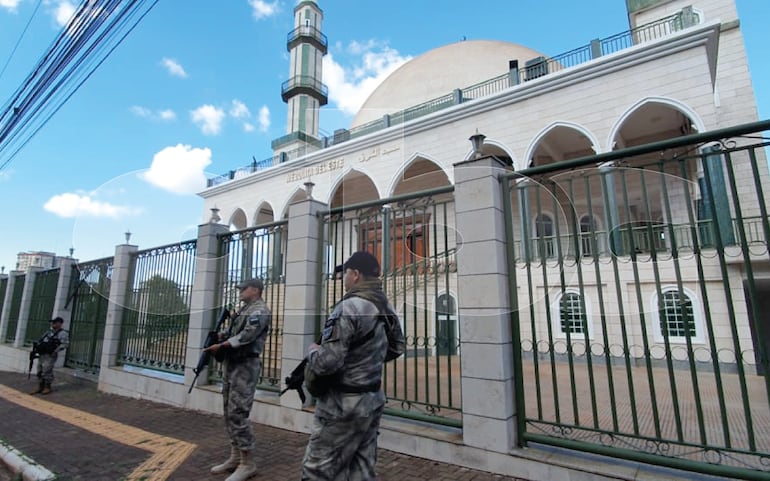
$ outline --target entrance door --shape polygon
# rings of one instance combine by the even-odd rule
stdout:
[[[749,321],[754,348],[757,371],[757,375],[766,375],[764,368],[760,362],[760,353],[762,349],[766,357],[770,354],[770,279],[754,279],[755,290],[753,298],[756,303],[756,309],[752,309],[752,298],[748,282],[744,280],[744,293],[746,298]],[[761,332],[762,338],[759,338],[758,332]],[[757,317],[753,316],[756,310]]]

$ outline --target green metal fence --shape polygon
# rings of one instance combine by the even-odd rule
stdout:
[[[128,283],[126,301],[123,312],[117,363],[179,374],[184,373],[191,298],[195,267],[197,239],[135,252],[132,264],[133,271]]]
[[[70,336],[70,344],[66,352],[65,366],[91,373],[99,373],[103,342],[110,292],[114,261],[112,257],[77,264],[72,266],[71,283],[65,307],[71,309]]]
[[[60,272],[60,268],[56,268],[37,272],[34,277],[34,284],[28,320],[25,337],[25,345],[31,345],[32,342],[40,338],[49,328],[49,322],[52,318],[53,311]]]
[[[767,376],[770,333],[770,265],[767,202],[768,170],[761,130],[770,128],[768,121],[515,172],[503,177],[509,251],[510,287],[519,433],[522,444],[537,442],[741,479],[767,479],[770,474],[770,383]]]
[[[258,388],[277,392],[281,385],[281,367],[285,297],[285,281],[287,230],[288,221],[278,221],[224,234],[219,237],[221,258],[223,263],[221,267],[222,275],[218,289],[222,306],[231,305],[237,309],[239,305],[239,293],[236,285],[247,278],[259,278],[263,280],[264,286],[263,298],[271,310],[272,320],[262,355],[262,370]],[[212,361],[217,366],[210,370],[210,381],[219,382],[222,376],[221,365]],[[211,319],[213,328],[216,319]]]
[[[455,254],[457,237],[454,227],[453,186],[333,209],[320,213],[322,231],[320,235],[322,250],[318,257],[324,261],[319,294],[319,327],[344,292],[342,280],[333,277],[334,266],[342,263],[353,251],[366,250],[377,256],[382,266],[383,286],[390,301],[399,313],[407,343],[406,355],[387,364],[383,376],[383,387],[387,398],[386,411],[390,414],[454,426],[461,426],[459,323],[456,299],[458,295]]]
[[[11,295],[9,313],[5,336],[4,338],[6,343],[13,343],[16,339],[16,335],[21,308],[21,304],[26,276],[25,274],[15,276],[14,281],[13,290]]]
[[[4,278],[0,278],[0,313],[2,313],[3,308],[5,301],[5,296],[7,291],[8,281],[8,277],[2,277]],[[0,333],[1,337],[2,333]]]

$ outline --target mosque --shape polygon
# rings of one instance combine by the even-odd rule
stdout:
[[[437,304],[457,304],[455,251],[464,233],[457,230],[453,194],[455,164],[480,156],[494,157],[507,172],[548,171],[547,179],[562,178],[560,196],[547,191],[541,178],[537,189],[517,181],[512,201],[515,238],[507,248],[519,265],[541,262],[567,273],[563,259],[600,260],[620,253],[645,259],[671,252],[675,233],[684,233],[695,223],[703,245],[715,243],[714,225],[720,224],[721,243],[736,243],[737,235],[731,225],[736,207],[726,208],[729,198],[725,172],[706,161],[660,167],[658,176],[683,176],[685,183],[660,182],[631,175],[613,180],[617,194],[608,200],[600,194],[608,185],[595,161],[593,173],[583,169],[584,182],[559,169],[572,161],[757,121],[757,112],[735,5],[732,0],[627,0],[630,31],[552,57],[521,45],[495,40],[467,40],[437,48],[414,58],[395,71],[369,96],[347,130],[341,128],[328,137],[319,136],[319,111],[328,101],[327,87],[323,84],[322,59],[327,52],[327,39],[322,29],[323,12],[316,1],[299,1],[295,8],[295,27],[286,41],[290,56],[289,78],[282,86],[282,96],[288,107],[287,134],[273,141],[274,155],[209,180],[203,193],[205,213],[215,207],[232,230],[251,228],[288,218],[290,205],[306,198],[305,184],[312,184],[312,197],[333,210],[397,199],[411,194],[445,188],[431,199],[440,202],[446,219],[439,222],[434,213],[393,214],[394,242],[386,242],[382,229],[355,223],[347,243],[348,252],[364,248],[389,261],[385,271],[452,272],[441,280],[419,309],[436,309]],[[672,278],[657,279],[658,287],[632,297],[637,309],[657,315],[659,300],[686,302],[697,324],[703,324],[703,303],[697,285]],[[550,273],[528,290],[553,294],[556,325],[575,315],[584,320],[597,311],[600,294],[576,294],[569,282],[549,281]],[[617,167],[650,169],[654,153],[613,161]],[[343,250],[327,245],[324,264],[327,271]],[[694,248],[693,234],[677,235],[678,250]],[[758,196],[749,184],[737,183],[738,195],[750,198]],[[755,202],[743,204],[744,219],[760,214]],[[697,276],[695,263],[683,263],[684,277]],[[551,317],[547,308],[537,308],[536,316]],[[576,303],[577,315],[561,304]],[[767,180],[766,167],[757,173],[763,182]],[[739,313],[748,311],[744,302],[737,301]],[[523,305],[532,302],[520,288]],[[480,142],[475,148],[468,140],[471,136]],[[741,269],[734,269],[735,276],[746,277]],[[619,267],[621,272],[631,272],[628,264]],[[657,328],[655,335],[660,342],[664,334]],[[451,332],[460,330],[455,317]],[[691,147],[678,147],[681,156]],[[752,344],[747,334],[741,342]],[[695,337],[702,342],[702,328]]]
[[[406,354],[386,364],[381,385],[387,400],[378,443],[384,449],[523,479],[696,479],[696,473],[732,479],[767,479],[770,450],[770,239],[766,121],[759,121],[735,0],[626,0],[629,29],[555,55],[500,40],[467,40],[433,49],[403,64],[372,92],[349,126],[321,136],[319,111],[330,99],[322,70],[329,43],[322,27],[324,13],[316,0],[298,0],[287,42],[290,72],[280,91],[288,109],[286,134],[272,141],[273,155],[209,179],[203,192],[205,219],[195,240],[140,251],[128,235],[113,257],[82,262],[67,257],[60,268],[0,275],[0,366],[25,373],[33,333],[56,314],[68,319],[71,339],[64,366],[97,374],[101,391],[221,414],[220,367],[215,361],[195,372],[205,338],[225,306],[237,303],[237,284],[247,277],[262,277],[272,318],[250,419],[256,423],[308,433],[313,420],[313,402],[280,393],[291,370],[301,361],[343,288],[333,269],[355,250],[368,250],[381,261],[383,288],[399,315],[407,342]]]
[[[406,383],[386,381],[402,375],[401,367],[387,367],[385,387],[391,409],[420,421],[431,420],[462,428],[462,450],[453,444],[414,445],[393,432],[384,436],[387,446],[420,455],[458,459],[493,470],[497,454],[515,464],[505,453],[524,440],[569,447],[588,442],[593,453],[616,449],[629,460],[666,447],[670,466],[692,468],[686,449],[694,444],[726,453],[744,445],[724,426],[725,442],[708,440],[710,408],[701,400],[720,400],[712,414],[727,413],[725,393],[741,393],[744,406],[761,406],[762,415],[736,423],[735,430],[765,418],[769,385],[762,374],[768,369],[770,318],[764,314],[770,297],[767,209],[768,171],[764,149],[749,144],[758,115],[737,11],[733,0],[626,0],[630,30],[554,55],[501,40],[465,40],[423,53],[398,68],[368,97],[348,128],[320,136],[319,111],[329,101],[322,70],[329,43],[322,29],[323,11],[315,0],[300,0],[294,8],[294,29],[288,34],[289,74],[280,91],[288,107],[286,135],[272,141],[273,155],[210,179],[201,193],[205,208],[233,232],[259,236],[288,220],[288,232],[272,238],[267,257],[252,249],[247,272],[239,265],[229,276],[266,275],[285,303],[282,361],[301,359],[303,346],[293,335],[303,331],[305,343],[313,338],[305,314],[320,315],[339,297],[341,285],[332,278],[333,266],[355,250],[367,249],[381,260],[386,291],[401,317],[409,344],[403,370],[415,373]],[[303,208],[310,225],[311,249],[292,230]],[[689,426],[701,426],[701,438],[693,441],[685,432]],[[682,416],[693,394],[697,418]],[[716,394],[700,384],[716,375]],[[748,440],[749,451],[770,452],[763,438],[760,449]],[[485,456],[487,463],[471,462],[472,452]],[[302,271],[311,278],[299,280],[291,274]],[[670,379],[661,391],[657,375]],[[659,410],[675,414],[661,422]],[[286,414],[271,421],[282,425]]]

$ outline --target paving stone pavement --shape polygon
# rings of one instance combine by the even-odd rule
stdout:
[[[17,391],[25,395],[16,397],[22,404],[0,397],[0,440],[26,455],[57,475],[57,481],[117,481],[131,479],[166,479],[170,481],[223,480],[225,475],[209,475],[208,470],[227,456],[227,441],[221,416],[98,392],[94,382],[73,376],[65,369],[59,369],[54,392],[46,396],[32,396],[26,393],[35,387],[35,379],[27,380],[26,374],[0,371],[0,387]],[[77,416],[71,421],[59,414],[60,410],[70,416],[74,412],[70,408],[113,421],[103,428],[153,433],[162,439],[171,438],[195,445],[188,457],[181,456],[180,464],[167,473],[161,467],[151,476],[143,478],[136,477],[135,469],[144,463],[152,462],[149,452],[115,435],[100,435],[81,427],[87,424]],[[500,480],[505,481],[525,481],[518,478],[508,477],[404,455],[381,449],[378,454],[377,472],[379,481],[441,480],[474,481]],[[257,450],[257,463],[262,468],[254,480],[282,481],[299,479],[300,463],[307,440],[306,434],[255,424],[255,433],[262,446]],[[26,397],[50,401],[52,416],[25,405]],[[0,468],[0,481],[5,478]]]

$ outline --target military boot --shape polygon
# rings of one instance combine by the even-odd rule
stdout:
[[[231,446],[230,455],[228,459],[221,464],[213,466],[210,470],[210,474],[222,474],[226,472],[232,472],[237,468],[240,461],[240,453],[235,446]]]
[[[240,463],[234,473],[228,477],[225,481],[244,481],[256,474],[257,472],[256,460],[254,458],[254,449],[250,450],[240,450]]]
[[[49,382],[44,382],[43,384],[43,388],[41,392],[42,395],[46,395],[51,393],[51,383]]]
[[[34,395],[40,393],[44,390],[44,382],[42,381],[40,381],[36,390],[30,392],[29,394]]]

